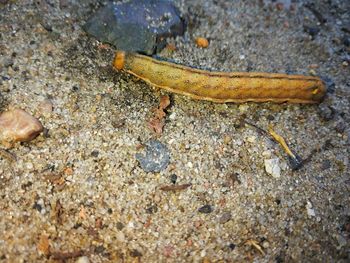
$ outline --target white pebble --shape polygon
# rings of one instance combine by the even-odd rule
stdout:
[[[273,159],[266,159],[264,160],[265,168],[266,172],[271,175],[275,178],[279,178],[281,174],[281,169],[279,165],[279,159],[277,158]]]
[[[308,200],[307,203],[306,207],[308,216],[313,217],[315,217],[316,216],[315,211],[312,207],[312,205]]]

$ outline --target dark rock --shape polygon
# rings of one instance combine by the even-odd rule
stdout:
[[[141,166],[142,169],[146,172],[159,172],[165,169],[168,165],[170,161],[169,151],[168,150],[166,146],[160,142],[156,140],[150,140],[146,145],[146,151],[145,155],[139,154],[141,153],[136,154],[136,158],[139,162]]]
[[[91,152],[91,156],[96,157],[100,156],[99,155],[99,151],[98,150],[94,150]]]
[[[151,205],[146,208],[146,213],[150,214],[154,214],[158,211],[158,207],[155,205]]]
[[[142,257],[142,253],[135,249],[134,249],[130,252],[130,256],[133,257]]]
[[[92,17],[90,17],[84,26],[85,31],[95,37],[100,41],[109,43],[113,45],[118,49],[128,51],[135,51],[150,54],[155,53],[157,49],[161,49],[165,45],[164,38],[172,36],[181,35],[184,33],[184,25],[183,21],[180,17],[178,11],[169,0],[134,0],[127,2],[111,2],[97,11]]]
[[[177,175],[176,174],[172,174],[170,177],[171,182],[174,184],[176,183],[177,179]]]
[[[120,222],[117,222],[116,227],[118,230],[122,230],[124,228],[124,224]]]
[[[289,164],[290,168],[294,171],[298,170],[298,169],[302,168],[304,163],[302,158],[296,154],[295,153],[295,158],[293,158],[289,156],[288,155]]]
[[[304,25],[304,31],[309,34],[312,38],[313,40],[317,34],[318,36],[319,31],[320,33],[320,28],[315,26],[312,26]]]
[[[207,214],[212,212],[213,210],[212,206],[208,205],[205,205],[203,206],[198,209],[198,212],[202,213],[206,213]]]
[[[234,243],[230,243],[228,247],[232,250],[234,250],[236,246]]]

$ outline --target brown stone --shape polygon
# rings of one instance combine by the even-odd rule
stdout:
[[[0,139],[2,143],[25,142],[30,141],[39,135],[43,131],[43,127],[41,123],[34,117],[23,110],[19,109],[15,109],[4,112],[0,115]]]

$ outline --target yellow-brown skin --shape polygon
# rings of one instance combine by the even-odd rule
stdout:
[[[317,77],[298,75],[292,75],[272,73],[255,73],[233,72],[214,72],[197,69],[177,64],[159,60],[143,55],[121,51],[117,51],[114,62],[114,67],[118,70],[122,70],[135,76],[142,79],[152,85],[173,92],[189,96],[195,99],[206,100],[220,103],[233,102],[237,103],[250,102],[275,102],[280,103],[284,102],[295,103],[320,103],[326,94],[326,89],[325,85],[321,79]]]

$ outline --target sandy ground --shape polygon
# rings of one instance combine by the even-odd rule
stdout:
[[[17,161],[10,163],[6,158],[0,160],[0,262],[40,262],[58,259],[73,262],[81,255],[80,262],[137,262],[245,262],[350,262],[349,146],[350,129],[349,125],[350,87],[349,47],[344,38],[350,35],[350,1],[315,1],[320,18],[298,1],[292,10],[260,1],[210,1],[180,0],[175,3],[189,22],[186,35],[168,41],[176,46],[176,51],[165,50],[159,55],[189,65],[223,71],[258,71],[306,74],[314,74],[332,79],[336,86],[321,105],[259,104],[219,104],[192,100],[183,96],[156,91],[139,79],[112,70],[113,49],[86,35],[81,28],[87,18],[104,1],[1,1],[0,17],[0,78],[1,111],[16,107],[24,109],[40,119],[47,130],[32,142],[17,144],[9,151],[17,156]],[[150,139],[157,139],[169,148],[170,165],[159,173],[144,173],[135,156]],[[253,127],[244,125],[243,119],[265,129],[271,124],[275,131],[285,137],[291,148],[307,161],[299,171],[291,170],[285,153],[279,146]],[[162,135],[157,135],[149,129],[149,122],[162,94],[170,95],[171,105],[167,110],[166,123]],[[265,172],[265,159],[278,159],[282,175],[278,179]],[[174,192],[160,190],[161,186],[173,184],[176,176],[176,184],[192,184],[189,188]],[[211,41],[207,50],[196,47],[194,39],[198,36],[206,37]],[[320,29],[313,39],[304,29],[304,25]],[[322,17],[328,21],[320,25]],[[51,103],[54,111],[48,110]]]

